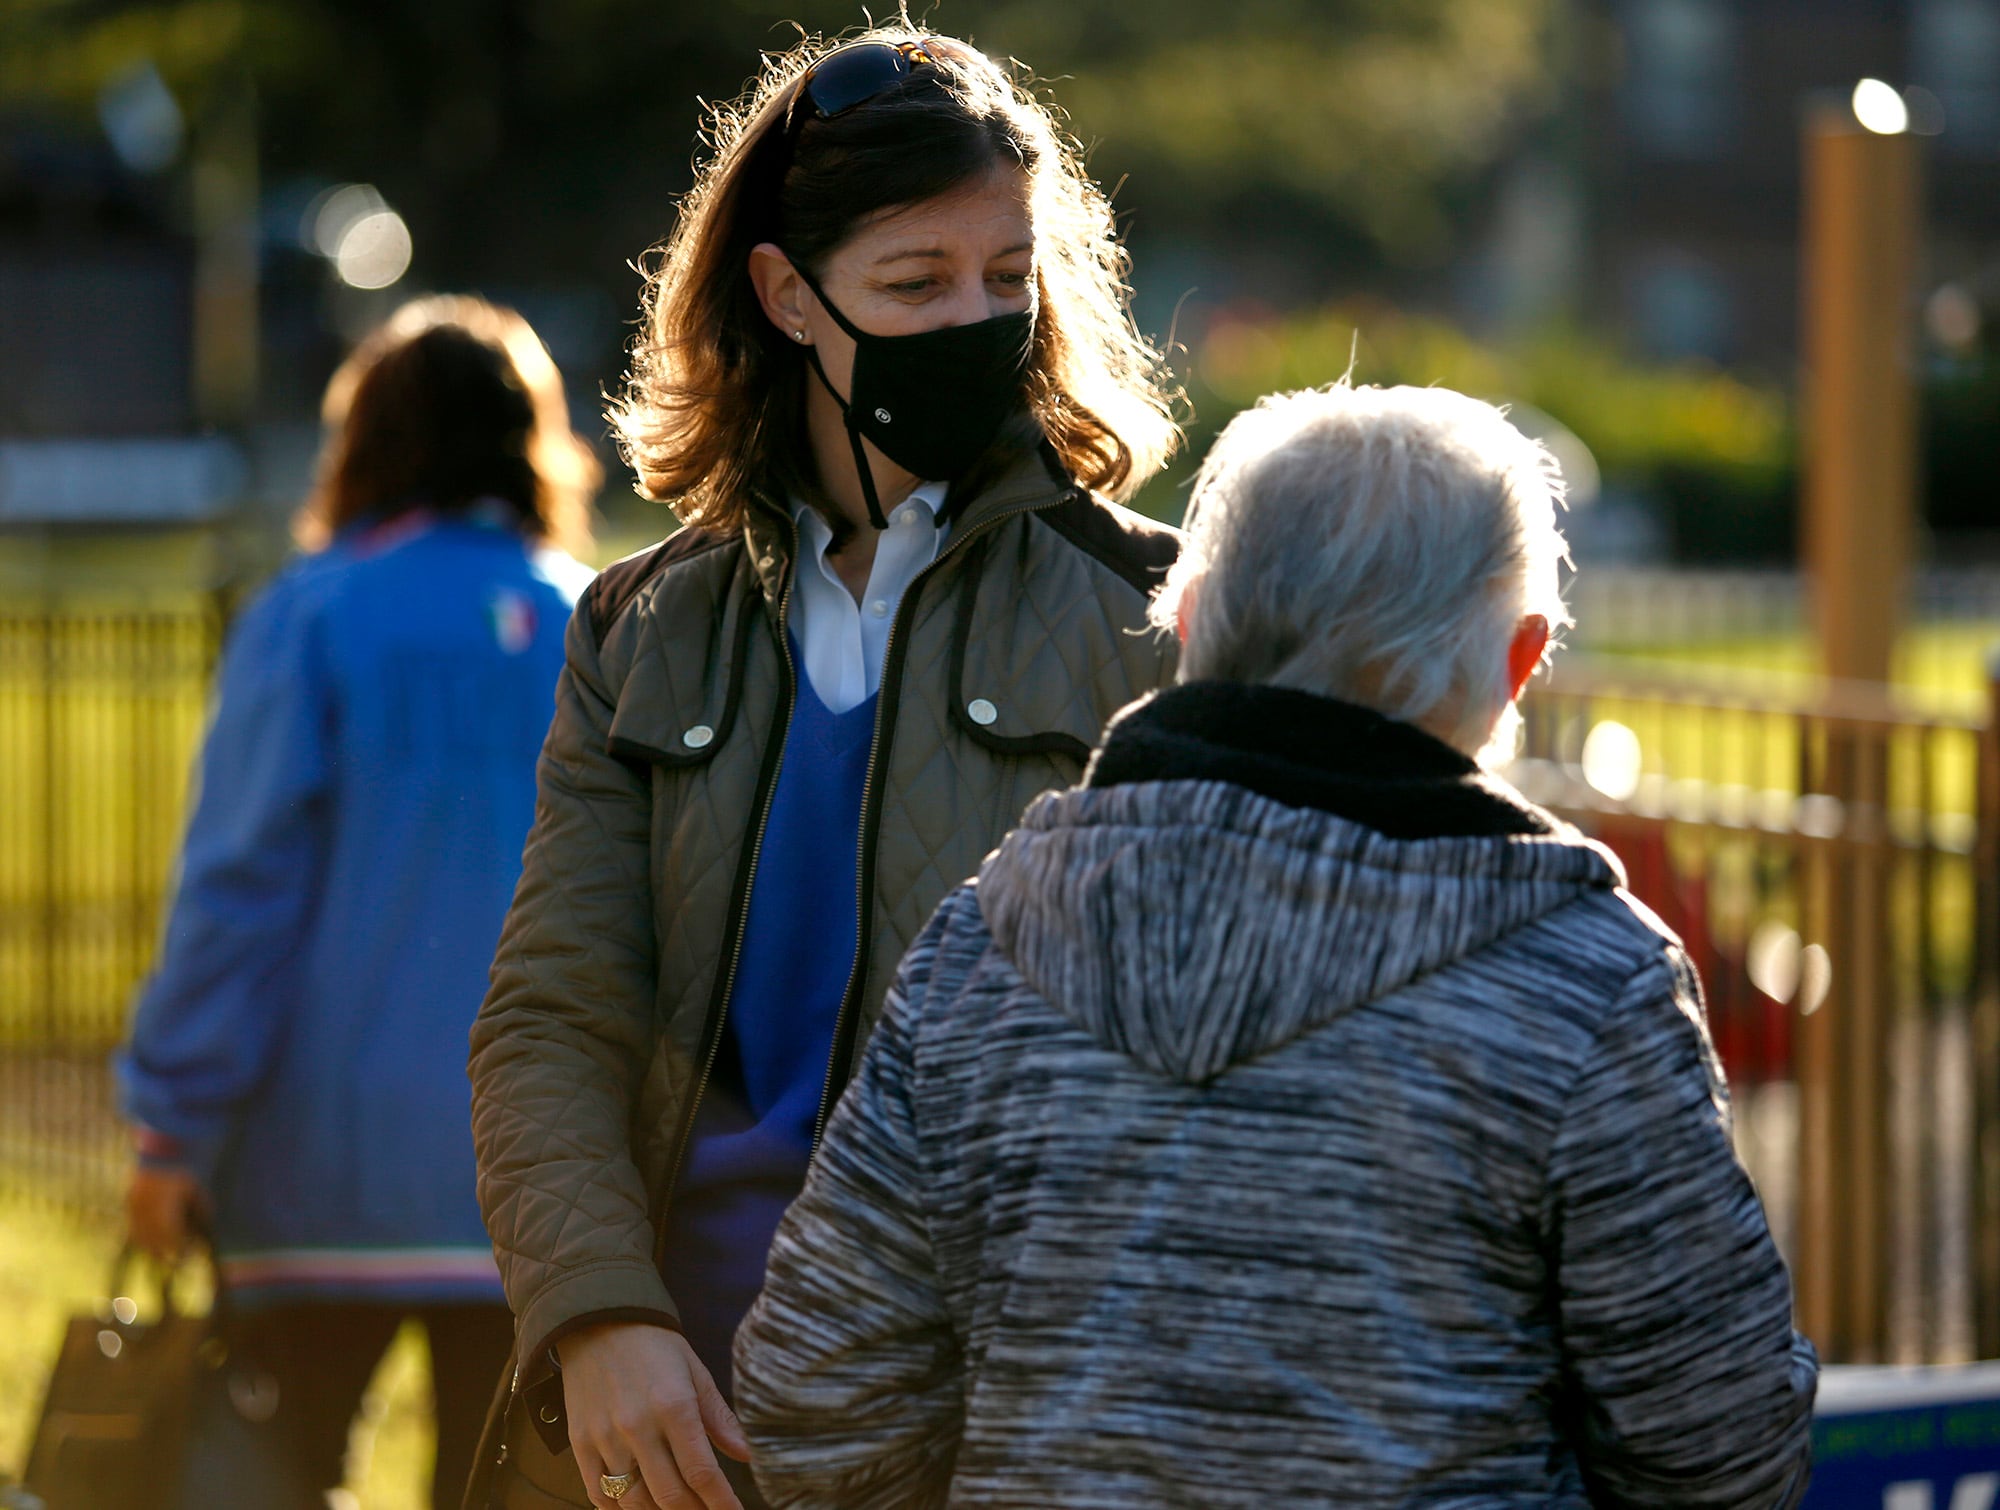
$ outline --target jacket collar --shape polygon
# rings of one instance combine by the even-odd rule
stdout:
[[[939,556],[943,558],[992,520],[1014,512],[1052,506],[1082,491],[1061,469],[1052,450],[1045,444],[1028,449],[999,468],[991,479],[969,497],[959,498],[955,491],[945,499],[944,516],[951,522],[951,535]],[[767,598],[774,603],[781,598],[798,536],[796,524],[783,500],[761,496],[753,498],[744,530],[751,563]]]
[[[1129,707],[1114,720],[1084,779],[1087,786],[1100,788],[1147,781],[1212,780],[1243,787],[1290,807],[1318,809],[1396,839],[1545,835],[1555,831],[1547,816],[1457,750],[1413,726],[1345,702],[1284,687],[1196,681],[1170,689]]]

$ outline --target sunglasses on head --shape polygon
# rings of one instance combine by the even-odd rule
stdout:
[[[863,41],[836,48],[809,67],[799,80],[786,111],[785,134],[789,138],[809,120],[825,120],[835,118],[892,90],[918,67],[936,62],[927,44],[915,42],[898,43]]]

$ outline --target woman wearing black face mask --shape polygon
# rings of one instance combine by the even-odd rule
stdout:
[[[475,1123],[484,1204],[518,1323],[517,1366],[469,1504],[733,1505],[756,1502],[727,1403],[730,1335],[760,1286],[766,1250],[906,944],[1038,791],[1073,781],[1109,715],[1173,677],[1173,648],[1145,630],[1145,606],[1179,541],[1114,504],[1154,473],[1176,440],[1156,354],[1131,327],[1110,211],[1040,103],[970,47],[897,27],[771,60],[746,102],[718,114],[714,150],[649,281],[643,330],[614,420],[644,490],[671,503],[686,529],[601,575],[574,621],[525,869],[474,1038]]]

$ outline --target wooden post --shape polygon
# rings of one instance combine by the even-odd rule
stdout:
[[[197,412],[204,424],[237,427],[253,418],[259,377],[258,162],[254,92],[247,76],[232,80],[197,132],[192,184],[196,241],[193,336],[193,385]]]
[[[1840,1197],[1838,1087],[1841,1077],[1833,1019],[1840,1005],[1830,987],[1810,1015],[1798,1019],[1795,1041],[1795,1070],[1800,1086],[1799,1161],[1792,1250],[1798,1326],[1823,1349],[1829,1349],[1838,1325],[1835,1302],[1843,1254],[1834,1217]],[[1809,941],[1836,938],[1834,871],[1842,858],[1833,844],[1800,836],[1794,838],[1795,872],[1799,879],[1801,925]],[[1803,743],[1810,745],[1825,727],[1808,722],[1802,726]],[[1802,789],[1811,789],[1810,756],[1801,763]]]
[[[1805,461],[1804,553],[1822,670],[1835,678],[1886,681],[1901,625],[1915,516],[1915,431],[1914,314],[1920,218],[1916,137],[1864,131],[1848,108],[1823,106],[1809,117],[1805,145],[1804,327]]]
[[[1981,735],[1977,791],[1975,866],[1975,894],[1977,901],[1975,987],[1972,1030],[1974,1126],[1971,1253],[1975,1269],[1972,1284],[1976,1346],[1980,1358],[2000,1357],[2000,645],[1989,656],[1986,722]]]
[[[1821,669],[1831,678],[1885,682],[1889,677],[1903,616],[1915,518],[1915,404],[1913,334],[1920,218],[1916,140],[1865,129],[1845,101],[1812,110],[1804,139],[1804,496],[1802,545]],[[1819,1257],[1799,1267],[1800,1311],[1830,1359],[1879,1360],[1887,1348],[1889,1166],[1884,1086],[1893,1013],[1888,994],[1892,945],[1880,890],[1887,761],[1879,730],[1830,721],[1817,775],[1805,788],[1838,798],[1846,817],[1827,887],[1835,984],[1823,1008],[1804,1026],[1800,1253]]]

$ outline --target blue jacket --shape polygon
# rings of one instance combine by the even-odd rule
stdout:
[[[475,1198],[465,1051],[535,806],[535,758],[550,715],[566,620],[588,571],[495,525],[420,515],[349,535],[282,573],[233,627],[159,964],[141,997],[119,1075],[123,1104],[150,1155],[191,1167],[215,1200],[217,1249],[236,1294],[247,1299],[497,1300],[498,1280]]]

